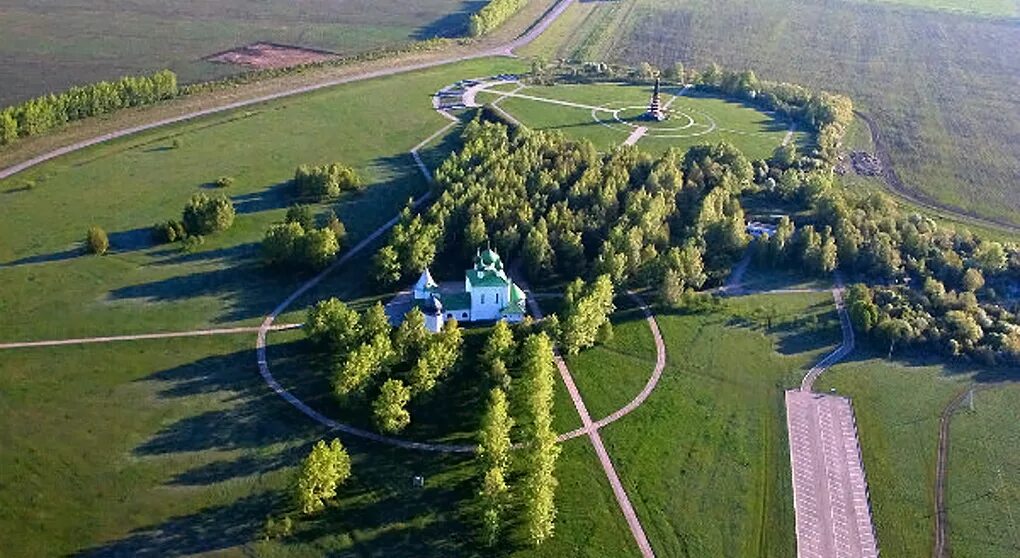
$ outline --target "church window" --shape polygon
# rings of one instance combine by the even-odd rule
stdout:
[[[495,303],[498,304],[499,304],[500,300],[499,294],[497,292],[495,295]]]
[[[481,304],[485,304],[485,293],[481,294],[481,301],[480,299]]]

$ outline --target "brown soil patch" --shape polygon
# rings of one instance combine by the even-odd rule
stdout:
[[[320,62],[334,58],[336,54],[327,51],[263,42],[258,42],[252,44],[225,51],[208,56],[204,59],[211,62],[239,65],[257,69],[279,68]]]

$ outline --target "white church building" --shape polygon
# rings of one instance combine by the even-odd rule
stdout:
[[[415,303],[425,315],[427,328],[434,332],[440,331],[447,319],[453,318],[461,322],[505,320],[512,323],[520,322],[526,314],[526,294],[507,275],[499,255],[490,248],[476,254],[473,267],[465,271],[464,290],[441,290],[426,267],[414,286],[413,295]]]

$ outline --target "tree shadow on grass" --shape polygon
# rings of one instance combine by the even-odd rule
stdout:
[[[107,297],[114,300],[131,300],[160,303],[185,301],[199,297],[215,297],[225,299],[225,311],[215,318],[216,323],[228,323],[260,317],[277,305],[284,294],[294,290],[301,279],[297,276],[268,273],[262,266],[252,261],[222,268],[171,277],[150,282],[126,286],[112,290]],[[193,258],[202,259],[202,254],[196,254]],[[189,256],[181,256],[182,260]]]
[[[287,207],[295,203],[296,196],[291,181],[287,180],[255,192],[231,197],[237,215],[257,213]]]
[[[456,10],[416,29],[413,35],[414,40],[426,40],[434,38],[452,38],[466,36],[468,33],[470,16],[478,11],[488,3],[483,0],[464,0]]]
[[[135,530],[125,538],[88,549],[76,555],[83,557],[149,557],[183,556],[204,552],[218,551],[247,543],[253,539],[261,526],[267,512],[279,506],[284,497],[282,493],[269,491],[243,497],[227,505],[206,508],[196,513],[172,518],[158,525]]]

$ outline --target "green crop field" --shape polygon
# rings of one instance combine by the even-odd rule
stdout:
[[[754,69],[760,77],[846,93],[877,122],[894,169],[908,188],[962,210],[1020,224],[1020,141],[1020,56],[1020,32],[1015,17],[1008,19],[915,8],[898,4],[863,2],[817,2],[806,0],[766,0],[751,3],[734,0],[626,0],[614,2],[587,2],[575,4],[542,38],[525,50],[529,55],[636,64],[645,61],[665,65],[680,61],[693,68],[715,62],[733,69]],[[1004,3],[965,3],[997,14]],[[961,2],[924,2],[933,6],[965,4]]]
[[[505,86],[496,91],[481,91],[477,97],[479,102],[499,101],[499,106],[528,127],[543,130],[560,130],[569,136],[589,138],[599,149],[608,150],[623,143],[637,127],[646,127],[649,131],[635,143],[639,148],[656,154],[672,147],[684,150],[696,144],[726,141],[733,143],[751,158],[767,158],[784,140],[790,128],[790,123],[763,113],[745,104],[699,93],[695,88],[680,94],[680,87],[665,87],[661,101],[669,106],[671,118],[663,122],[647,122],[640,118],[647,107],[652,91],[651,87],[613,84],[530,86],[514,92]],[[809,134],[796,130],[791,139],[803,147],[812,140]],[[504,97],[504,92],[520,96]],[[556,104],[558,100],[572,105]]]
[[[1012,384],[974,392],[972,411],[967,405],[955,414],[951,423],[948,471],[947,502],[950,547],[954,556],[960,558],[1005,558],[1015,556],[1020,552],[1020,499],[1020,435],[1015,427],[1017,417],[1020,412],[1020,386]]]
[[[49,0],[32,2],[17,0],[0,6],[3,39],[0,46],[0,106],[77,84],[113,78],[126,74],[146,73],[167,67],[179,73],[183,81],[196,81],[238,72],[244,68],[203,61],[206,56],[261,40],[314,48],[350,55],[382,47],[400,46],[415,40],[464,35],[469,16],[484,4],[480,1],[446,0],[416,0],[412,5],[398,0],[345,0],[337,3],[321,0],[272,0],[257,2],[240,0],[165,2],[154,0]]]

